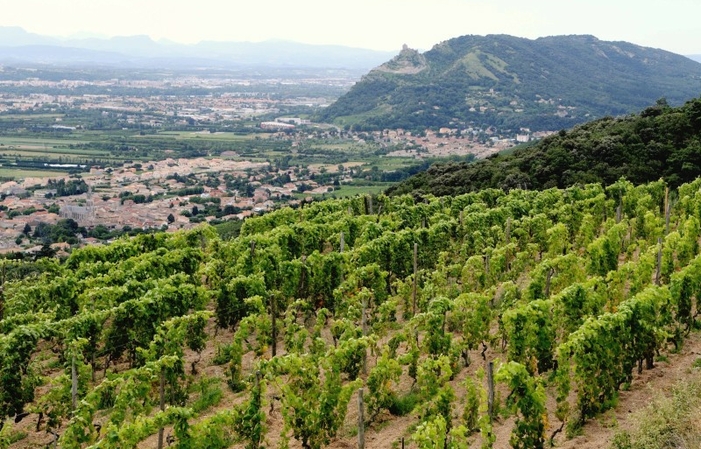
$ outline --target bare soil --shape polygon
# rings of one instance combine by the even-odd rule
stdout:
[[[621,392],[615,408],[586,423],[580,436],[568,439],[561,433],[556,437],[555,446],[567,449],[583,449],[608,448],[616,431],[630,427],[629,415],[645,406],[660,392],[668,392],[677,382],[701,375],[700,370],[692,367],[693,363],[701,357],[701,333],[691,333],[678,353],[668,352],[663,354],[667,360],[657,361],[654,368],[635,376],[629,389]],[[404,438],[404,448],[416,448],[410,438],[418,421],[417,412],[401,417],[395,417],[385,413],[365,429],[365,447],[369,449],[399,449]],[[223,395],[220,403],[203,413],[200,419],[232,406],[245,399],[242,393],[234,394],[226,385],[226,366],[216,366],[211,363],[216,354],[216,346],[231,342],[232,332],[219,330],[216,339],[210,340],[197,366],[200,376],[220,378]],[[276,447],[282,438],[283,424],[279,401],[275,398],[278,394],[274,385],[269,385],[266,393],[267,401],[265,409],[267,417],[267,447]],[[55,437],[43,429],[36,433],[35,428],[38,415],[30,414],[21,423],[11,424],[14,430],[20,430],[27,433],[27,437],[11,445],[11,449],[24,449],[48,447]],[[349,403],[346,420],[337,437],[327,447],[333,449],[357,448],[358,401],[356,392]],[[464,400],[464,381],[467,376],[474,376],[476,371],[486,365],[478,350],[470,352],[471,365],[464,368],[451,383],[457,395],[453,416],[456,425],[460,422]],[[499,449],[510,448],[509,441],[514,419],[498,419],[493,427],[497,438],[494,448]],[[413,381],[405,372],[396,390],[401,393],[406,393],[411,389]],[[546,434],[548,437],[562,424],[551,414]],[[503,359],[505,355],[498,348],[486,352],[487,360]],[[156,447],[157,436],[153,435],[140,444],[141,448]],[[245,372],[252,369],[253,353],[244,356],[243,365]],[[197,355],[188,351],[186,355],[186,370],[190,371],[190,362],[197,359]],[[479,448],[482,442],[478,433],[471,438],[471,448]],[[298,449],[302,446],[290,436],[290,448]],[[371,355],[368,359],[368,371],[374,366],[376,358]],[[498,396],[504,397],[509,393],[497,385]],[[548,409],[554,411],[554,401],[551,397]],[[214,335],[214,329],[209,327],[210,335]],[[165,434],[171,433],[171,429],[166,429]],[[98,382],[102,373],[98,373]]]

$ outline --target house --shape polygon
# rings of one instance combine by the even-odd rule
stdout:
[[[263,129],[294,129],[295,125],[290,124],[286,123],[276,122],[262,122],[260,126]]]

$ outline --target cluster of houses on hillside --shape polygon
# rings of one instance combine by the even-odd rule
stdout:
[[[47,187],[48,179],[28,178],[18,182],[12,181],[0,185],[0,252],[21,251],[33,246],[28,238],[18,243],[18,238],[28,226],[33,229],[41,223],[56,224],[62,219],[74,219],[80,226],[93,227],[101,225],[111,228],[158,228],[172,231],[194,227],[198,223],[190,218],[193,207],[203,208],[202,203],[212,202],[231,213],[219,217],[205,216],[205,221],[239,219],[274,208],[279,201],[295,201],[293,197],[302,183],[312,192],[324,192],[333,187],[319,185],[311,180],[297,177],[292,170],[285,172],[290,181],[277,186],[259,181],[270,171],[270,164],[222,159],[191,159],[169,159],[147,163],[149,169],[143,170],[132,167],[117,169],[94,169],[82,179],[91,187],[89,191],[78,195],[57,197],[55,191]],[[227,178],[238,177],[250,185],[247,193],[225,188]],[[193,186],[182,181],[198,179],[216,178],[218,187],[199,182],[195,193],[190,193]]]

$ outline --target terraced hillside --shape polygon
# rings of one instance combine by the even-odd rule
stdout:
[[[287,208],[245,221],[239,238],[223,242],[209,226],[185,233],[149,235],[76,250],[63,262],[43,260],[30,264],[5,261],[0,329],[0,447],[39,447],[57,441],[61,448],[126,448],[166,446],[182,448],[267,447],[352,447],[362,426],[368,447],[417,447],[544,447],[552,437],[559,443],[615,404],[620,391],[695,334],[701,274],[701,179],[669,191],[662,181],[636,186],[622,180],[605,188],[596,184],[537,192],[488,190],[451,197],[378,196],[318,202],[299,209]]]

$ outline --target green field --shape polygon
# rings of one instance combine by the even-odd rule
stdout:
[[[24,157],[41,157],[54,158],[64,156],[72,157],[89,158],[99,157],[100,158],[112,158],[109,152],[100,150],[82,149],[58,148],[30,147],[18,147],[8,146],[4,147],[0,146],[0,154],[7,156],[10,155]]]
[[[92,143],[87,139],[82,140],[73,138],[69,140],[67,139],[46,138],[42,136],[30,137],[0,136],[0,155],[5,156],[14,156],[22,158],[40,158],[55,159],[59,157],[66,159],[84,160],[90,158],[95,158],[113,160],[122,160],[112,156],[110,151],[93,148],[79,147],[83,145]],[[78,146],[76,149],[69,146]]]
[[[14,179],[33,178],[33,177],[40,178],[56,177],[68,175],[68,171],[50,170],[19,169],[17,168],[0,167],[0,178],[10,178]]]
[[[402,168],[410,166],[416,164],[420,162],[412,158],[404,157],[384,157],[380,158],[377,158],[372,165],[377,166],[380,171],[391,171]]]
[[[43,147],[50,146],[66,146],[72,144],[78,144],[85,143],[85,141],[79,140],[68,140],[51,138],[35,137],[29,137],[27,138],[11,136],[0,136],[0,145],[9,146],[18,146],[22,147],[27,146],[34,147],[39,146]]]
[[[197,139],[221,141],[234,141],[251,140],[260,135],[254,134],[242,134],[230,132],[218,132],[214,133],[204,132],[180,131],[164,131],[156,134],[150,134],[143,136],[135,136],[133,137],[162,138],[189,139]]]
[[[294,196],[299,199],[302,199],[311,196],[318,198],[340,198],[353,197],[357,195],[378,194],[383,192],[393,183],[386,183],[378,182],[367,185],[342,185],[341,187],[337,187],[334,191],[321,194],[317,194],[309,192],[296,193]]]
[[[326,196],[333,195],[338,198],[351,197],[356,195],[373,194],[378,194],[382,192],[389,187],[393,183],[376,183],[372,185],[343,185],[338,189],[333,192],[331,192]]]
[[[0,121],[7,121],[26,120],[49,119],[63,118],[65,114],[54,114],[48,113],[46,114],[0,114]]]

